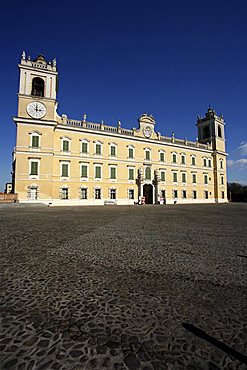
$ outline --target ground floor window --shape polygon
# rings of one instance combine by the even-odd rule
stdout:
[[[182,198],[185,199],[187,198],[186,190],[182,190]]]
[[[63,187],[61,190],[61,199],[68,199],[68,188]]]
[[[33,200],[37,200],[38,198],[38,187],[36,186],[30,186],[28,189],[28,199]]]
[[[134,189],[129,189],[128,192],[128,198],[130,199],[134,199]]]
[[[178,198],[178,191],[177,190],[173,190],[173,198]]]
[[[225,198],[225,194],[223,190],[221,194],[222,198],[223,200]]]
[[[192,197],[193,199],[197,199],[197,193],[194,189],[194,191],[192,191]]]
[[[101,199],[101,189],[97,188],[96,190],[95,188],[95,199]]]
[[[88,197],[88,189],[86,188],[81,188],[81,199],[87,199]]]
[[[110,189],[110,199],[116,199],[116,189]]]
[[[166,197],[166,191],[165,190],[161,190],[161,194],[160,192],[161,197],[165,199]]]
[[[209,198],[208,194],[208,191],[205,191],[204,194],[205,199],[208,199]]]

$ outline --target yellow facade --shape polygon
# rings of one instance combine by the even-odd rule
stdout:
[[[155,131],[155,120],[151,115],[143,114],[138,121],[138,129],[123,129],[119,121],[116,127],[89,122],[84,114],[83,120],[71,120],[65,115],[59,116],[57,112],[56,89],[57,74],[56,61],[47,63],[43,56],[39,56],[33,61],[23,53],[20,65],[20,82],[18,98],[18,115],[14,119],[17,126],[17,136],[14,154],[14,188],[20,202],[40,202],[51,205],[75,205],[128,204],[141,203],[145,197],[146,203],[189,203],[226,202],[227,190],[224,121],[222,116],[218,117],[210,107],[204,118],[198,117],[197,123],[198,131],[198,141],[192,142],[171,137],[166,137]]]

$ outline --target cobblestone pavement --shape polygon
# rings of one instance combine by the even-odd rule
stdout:
[[[49,208],[38,206],[25,207],[18,205],[0,207],[1,248],[0,261],[0,316],[0,369],[36,370],[129,369],[133,370],[184,369],[196,370],[207,369],[246,369],[247,343],[247,205],[226,204],[221,205],[122,206]],[[205,334],[204,339],[198,334],[198,328]]]

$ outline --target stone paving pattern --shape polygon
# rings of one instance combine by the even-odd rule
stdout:
[[[133,370],[186,369],[190,370],[247,369],[246,365],[185,329],[183,323],[191,324],[244,355],[247,355],[247,204],[226,204],[218,205],[119,206],[79,207],[5,206],[0,207],[1,248],[0,261],[0,370],[65,370],[100,369]]]

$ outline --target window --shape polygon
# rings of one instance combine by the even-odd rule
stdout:
[[[185,155],[182,155],[181,158],[181,163],[184,164],[185,164],[185,157],[186,159]]]
[[[197,199],[197,193],[194,189],[194,191],[192,191],[192,197],[193,199]]]
[[[32,185],[28,187],[28,190],[27,195],[28,199],[33,200],[37,200],[38,198],[38,187],[34,185]]]
[[[116,198],[116,189],[110,189],[110,199],[111,199],[115,200]]]
[[[173,190],[173,198],[178,198],[178,191],[177,190]]]
[[[87,178],[88,176],[88,166],[86,165],[81,165],[81,177],[83,178]]]
[[[134,168],[129,168],[128,171],[128,179],[130,180],[134,180]]]
[[[222,131],[220,126],[218,126],[218,135],[221,139],[222,137]]]
[[[182,173],[182,182],[185,183],[186,183],[186,173]]]
[[[208,167],[211,167],[211,159],[208,159]]]
[[[204,184],[208,184],[208,175],[204,175]]]
[[[193,155],[193,157],[191,157],[191,163],[192,165],[196,165],[196,159]]]
[[[221,185],[224,185],[224,176],[221,176]]]
[[[130,199],[134,199],[134,189],[129,189],[128,192],[128,198]]]
[[[69,151],[69,140],[67,140],[63,139],[62,144],[62,150],[65,151]]]
[[[210,130],[209,126],[205,126],[203,130],[203,138],[205,139],[210,137]]]
[[[145,158],[146,160],[150,160],[151,158],[151,154],[149,149],[146,149],[145,152]]]
[[[81,149],[82,153],[85,153],[83,154],[88,153],[88,143],[86,142],[82,142]]]
[[[30,166],[30,175],[37,176],[38,174],[38,161],[31,161]]]
[[[36,96],[44,97],[44,80],[42,78],[36,77],[32,79],[32,90],[31,95]]]
[[[195,184],[196,182],[196,174],[192,174],[192,183]]]
[[[31,145],[32,148],[39,148],[39,135],[37,134],[32,134]]]
[[[175,172],[173,172],[173,182],[177,182],[177,173]]]
[[[87,199],[88,197],[88,189],[86,188],[81,188],[81,199]]]
[[[61,190],[61,199],[68,199],[68,188],[67,187],[63,187]]]
[[[69,165],[66,163],[62,163],[61,168],[61,176],[64,177],[68,177],[68,171]]]
[[[165,157],[164,152],[160,152],[160,162],[164,162],[165,161]]]
[[[116,146],[115,145],[111,145],[110,148],[110,155],[112,156],[116,156]]]
[[[225,197],[224,191],[222,191],[221,194],[222,199],[226,198]]]
[[[130,159],[133,159],[134,157],[134,149],[131,147],[129,147],[128,151],[128,155]]]
[[[165,181],[165,171],[160,171],[160,179],[161,181]]]
[[[95,188],[95,199],[101,199],[101,189],[97,188],[96,190]]]
[[[166,199],[166,191],[165,190],[161,190],[160,196],[162,197],[160,198]]]
[[[145,179],[147,180],[151,180],[151,171],[150,167],[147,167],[145,171]]]
[[[95,166],[95,177],[96,179],[100,179],[101,177],[101,166]]]
[[[116,179],[116,167],[110,167],[110,179]]]
[[[173,163],[177,163],[177,154],[173,153],[172,157],[172,161]]]
[[[186,190],[182,190],[182,198],[185,199],[187,198]]]
[[[204,157],[203,162],[204,167],[208,166],[207,165],[207,159],[205,158]]]
[[[223,160],[220,160],[220,168],[223,169]]]
[[[102,154],[102,150],[101,145],[100,143],[96,143],[95,150],[96,155],[101,155]]]
[[[204,195],[205,199],[208,199],[208,191],[204,191]]]

